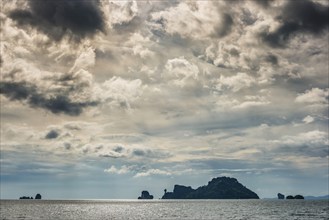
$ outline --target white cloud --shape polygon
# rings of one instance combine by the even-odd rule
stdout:
[[[189,38],[190,37],[198,39],[206,37],[209,37],[217,32],[215,29],[225,25],[223,19],[220,15],[218,9],[212,1],[196,1],[194,2],[183,2],[179,3],[176,7],[172,7],[165,11],[162,11],[151,14],[151,16],[154,21],[163,21],[164,25],[164,31],[172,35],[174,34],[178,34],[185,38]]]
[[[183,57],[179,57],[181,58],[176,58],[168,60],[165,66],[165,67],[169,73],[169,74],[173,75],[178,78],[182,77],[185,78],[191,77],[195,79],[197,78],[199,71],[198,67],[196,65],[192,64],[187,60]]]
[[[242,97],[238,99],[231,96],[225,95],[221,95],[223,96],[218,97],[216,103],[216,105],[219,111],[224,110],[243,110],[248,108],[260,106],[264,106],[270,104],[270,102],[266,97],[257,95],[255,96],[245,96],[243,99]]]
[[[96,56],[93,48],[89,47],[79,55],[75,61],[75,62],[72,68],[71,68],[70,72],[74,72],[80,69],[86,69],[95,65],[95,56]]]
[[[305,117],[302,121],[306,124],[308,124],[314,122],[314,118],[311,116],[309,115]]]
[[[156,55],[154,52],[149,49],[154,43],[150,40],[150,38],[139,33],[135,33],[133,34],[132,34],[128,41],[125,44],[126,46],[131,48],[134,55],[138,55],[142,58],[144,59],[147,58],[151,58]]]
[[[108,18],[108,22],[110,26],[118,24],[123,24],[128,23],[138,15],[138,10],[139,12],[137,1],[131,0],[127,0],[113,1],[109,0],[108,2],[102,1],[105,6],[105,13]]]
[[[164,170],[156,169],[150,169],[144,172],[139,172],[133,177],[144,177],[154,175],[163,175],[168,176],[173,175],[169,172]]]
[[[218,90],[222,90],[225,88],[232,89],[233,92],[237,92],[242,89],[250,87],[256,83],[256,82],[255,78],[252,77],[245,73],[241,73],[241,72],[233,76],[230,76],[226,77],[222,75],[221,75],[219,80],[217,81],[218,83],[216,87]]]
[[[134,167],[132,166],[128,166],[124,165],[120,167],[122,168],[117,168],[113,165],[109,168],[104,170],[104,172],[118,174],[125,174],[131,172],[131,169]]]
[[[133,102],[140,97],[143,93],[145,86],[142,85],[142,81],[139,79],[131,80],[127,80],[120,77],[112,77],[112,78],[106,81],[97,87],[95,87],[95,98],[99,98],[102,102],[109,102],[109,103],[114,105],[115,106],[120,106],[125,105],[122,107],[125,107],[129,109],[131,108],[131,103]]]
[[[318,104],[327,104],[328,102],[329,94],[329,90],[328,88],[326,89],[313,88],[310,90],[308,90],[303,93],[299,94],[296,98],[295,101],[299,103]]]
[[[191,63],[183,57],[178,57],[180,58],[169,59],[166,64],[165,67],[166,71],[163,75],[163,78],[173,80],[173,83],[178,86],[183,87],[187,84],[189,80],[194,80],[198,79],[199,69],[195,64]]]
[[[127,173],[133,174],[134,172],[134,176],[132,176],[136,178],[141,177],[145,177],[155,175],[163,175],[167,176],[171,175],[171,173],[167,171],[158,169],[147,169],[147,168],[143,166],[132,165],[126,166],[128,165],[123,165],[119,168],[118,168],[113,165],[109,168],[104,170],[104,172],[118,174],[129,174]]]
[[[328,145],[329,143],[328,137],[328,133],[323,131],[315,130],[313,131],[312,131],[301,133],[296,136],[285,136],[280,140],[275,142],[292,145],[297,145],[310,144],[311,146],[316,144],[317,145]]]

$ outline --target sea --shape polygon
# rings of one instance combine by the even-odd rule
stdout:
[[[107,220],[142,220],[146,219],[155,220],[161,219],[176,220],[200,220],[204,219],[211,220],[227,220],[231,219],[238,220],[268,220],[286,220],[316,220],[318,219],[329,220],[329,200],[316,201],[308,200],[146,200],[48,200],[1,200],[0,212],[1,220],[17,219],[22,220],[28,219],[35,220],[41,219],[48,220]]]

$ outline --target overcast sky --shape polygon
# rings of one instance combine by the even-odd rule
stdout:
[[[157,198],[161,197],[165,188],[171,191],[175,183],[195,187],[204,185],[214,177],[223,176],[234,177],[262,197],[275,197],[278,192],[285,194],[322,195],[328,194],[328,108],[329,96],[328,67],[329,1],[295,0],[160,1],[56,0],[2,0],[0,16],[1,28],[1,76],[0,80],[1,120],[1,198],[15,198],[41,193],[44,198],[57,199],[97,198],[102,199],[137,198],[142,190],[147,190]]]

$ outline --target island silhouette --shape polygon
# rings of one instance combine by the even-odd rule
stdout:
[[[140,197],[137,198],[139,199],[153,199],[153,195],[150,195],[148,191],[144,190],[144,192],[143,190]]]
[[[240,183],[239,183],[237,179],[228,177],[217,177],[209,181],[207,185],[199,187],[196,189],[194,189],[190,186],[178,185],[174,185],[174,189],[173,192],[168,192],[165,188],[162,199],[259,199],[258,195],[254,192],[244,186]]]
[[[27,199],[33,199],[32,195],[31,197],[27,196],[23,196],[19,198],[20,200],[24,199],[22,200]],[[39,194],[36,194],[35,199],[38,200],[42,198],[41,194],[37,193]]]
[[[292,196],[293,195],[288,195],[286,198],[287,200],[296,199],[304,199],[304,196],[300,195]],[[278,193],[278,199],[285,199],[285,197],[286,196],[280,193]]]

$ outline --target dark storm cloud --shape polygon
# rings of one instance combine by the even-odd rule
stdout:
[[[271,63],[273,65],[278,65],[278,60],[277,56],[276,56],[272,54],[268,54],[265,58],[265,61]]]
[[[265,8],[267,8],[271,6],[271,3],[275,0],[254,0],[255,2]]]
[[[269,45],[273,47],[283,47],[287,42],[294,34],[302,32],[306,33],[310,33],[316,35],[321,33],[328,27],[329,23],[329,7],[307,0],[303,0],[298,1],[290,0],[283,7],[281,15],[276,18],[281,24],[274,32],[265,32],[261,33],[262,39]]]
[[[59,94],[52,97],[48,97],[42,94],[37,90],[36,86],[30,85],[26,83],[6,82],[0,82],[0,93],[12,100],[25,100],[30,106],[35,107],[43,108],[48,110],[56,114],[60,113],[64,113],[72,116],[76,116],[82,113],[83,108],[90,106],[94,106],[98,104],[95,102],[74,102],[68,98],[65,94]]]
[[[76,40],[94,34],[98,31],[104,31],[104,24],[102,11],[100,9],[98,0],[56,0],[29,0],[29,10],[24,10],[18,9],[11,12],[10,16],[13,20],[17,21],[19,25],[30,25],[40,30],[55,40],[60,40],[66,34],[71,34]]]
[[[46,134],[45,138],[48,139],[56,139],[59,135],[59,133],[55,130],[51,130]]]
[[[218,37],[223,37],[227,35],[231,32],[233,24],[234,23],[233,20],[232,16],[230,14],[224,13],[222,16],[222,22],[219,27],[216,28],[216,33],[214,34]]]

